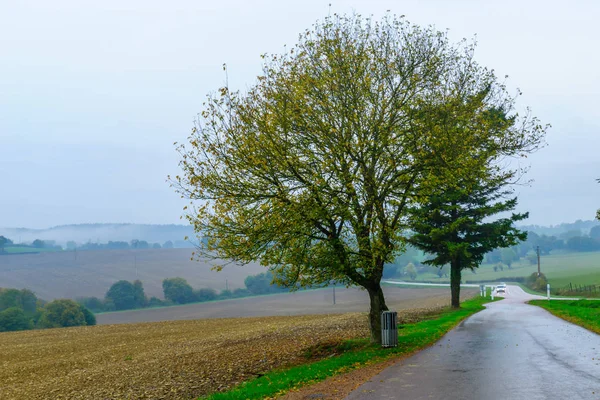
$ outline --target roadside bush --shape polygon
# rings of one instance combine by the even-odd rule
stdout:
[[[548,283],[547,279],[543,273],[542,272],[538,278],[537,272],[533,272],[527,279],[526,278],[525,285],[534,291],[543,292],[546,290],[547,283]]]

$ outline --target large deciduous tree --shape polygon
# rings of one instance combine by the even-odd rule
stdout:
[[[192,200],[193,207],[185,214],[199,235],[209,239],[201,243],[198,255],[246,263],[259,260],[273,271],[276,282],[292,287],[327,283],[333,281],[365,287],[370,297],[370,321],[372,341],[381,342],[380,313],[387,308],[380,283],[384,265],[402,252],[408,211],[423,190],[483,169],[481,159],[488,159],[488,153],[509,153],[531,146],[541,134],[535,120],[527,117],[513,119],[520,124],[492,124],[494,109],[510,108],[513,100],[491,72],[473,61],[473,44],[452,45],[444,33],[412,25],[401,18],[386,16],[380,23],[357,16],[333,16],[315,24],[313,28],[300,35],[298,44],[283,55],[264,56],[264,72],[247,93],[231,92],[227,86],[208,98],[187,145],[180,145],[182,174],[172,180],[181,195]]]

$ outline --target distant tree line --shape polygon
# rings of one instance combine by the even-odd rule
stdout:
[[[167,278],[162,281],[164,300],[156,297],[147,298],[144,292],[142,281],[137,280],[133,282],[121,280],[112,285],[102,299],[95,297],[84,297],[76,299],[78,303],[95,312],[101,312],[125,310],[193,303],[228,299],[283,292],[289,290],[272,284],[273,275],[269,272],[246,277],[245,282],[245,288],[238,288],[234,290],[223,290],[219,292],[211,288],[203,288],[195,289],[182,277]]]
[[[56,244],[56,242],[52,240],[43,241],[39,239],[34,240],[32,243],[14,243],[14,241],[4,236],[0,236],[0,254],[8,252],[7,249],[12,247],[27,248],[32,248],[31,252],[36,252],[36,250],[42,248],[62,250],[62,247]]]
[[[0,236],[0,254],[9,252],[5,250],[11,247],[26,248],[30,248],[32,252],[36,252],[40,249],[71,250],[117,250],[140,249],[157,249],[188,248],[192,246],[189,242],[183,240],[173,241],[169,240],[163,243],[150,243],[144,240],[133,239],[129,242],[123,241],[110,241],[107,243],[96,243],[89,241],[85,243],[78,243],[74,241],[68,241],[64,247],[56,244],[55,240],[46,240],[36,239],[31,243],[16,243],[12,240],[4,236]]]
[[[441,278],[444,277],[448,277],[449,270],[448,266],[444,266],[441,268],[424,264],[421,262],[427,257],[424,253],[411,245],[406,245],[405,253],[400,254],[392,263],[384,264],[383,279],[398,278],[408,280],[416,280],[417,277],[422,274],[434,274]]]
[[[497,249],[491,252],[486,255],[486,262],[492,264],[500,262],[506,264],[510,269],[510,260],[515,261],[525,257],[529,262],[533,264],[537,262],[537,250],[538,246],[541,255],[549,255],[552,251],[575,252],[583,252],[600,251],[600,225],[592,227],[588,234],[584,234],[579,230],[573,230],[564,232],[557,236],[539,235],[534,232],[530,231],[526,240],[508,249]]]
[[[0,288],[0,332],[15,331],[64,327],[94,325],[97,323],[94,315],[88,308],[69,299],[59,299],[49,302],[40,299],[31,291],[27,289],[20,290],[12,288]]]
[[[144,240],[133,239],[129,242],[121,241],[110,241],[107,243],[95,243],[89,242],[82,244],[78,244],[73,241],[66,242],[66,250],[116,250],[139,249],[159,249],[163,248],[168,249],[174,248],[175,244],[171,241],[167,241],[162,244],[158,243],[150,243]]]
[[[578,220],[571,223],[562,223],[557,225],[551,226],[529,225],[524,225],[519,227],[519,229],[529,232],[533,232],[539,235],[554,236],[558,236],[566,232],[572,231],[583,232],[589,232],[593,228],[599,224],[597,220]]]
[[[554,251],[569,252],[583,252],[600,251],[600,224],[591,228],[588,234],[584,234],[580,229],[573,229],[562,233],[556,236],[551,236],[528,231],[527,239],[507,248],[497,248],[485,255],[484,262],[493,265],[494,271],[502,271],[506,268],[512,269],[514,263],[524,260],[532,265],[537,263],[537,251],[538,245],[542,256],[547,255]],[[414,280],[420,275],[427,274],[433,274],[442,277],[448,277],[448,266],[439,268],[422,264],[422,260],[428,257],[411,245],[407,245],[406,250],[391,263],[384,265],[383,279],[396,278]]]

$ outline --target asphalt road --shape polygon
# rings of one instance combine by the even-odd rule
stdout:
[[[494,400],[519,399],[600,399],[600,336],[553,316],[541,308],[524,304],[525,300],[538,297],[529,295],[516,286],[509,286],[505,300],[488,304],[487,309],[470,317],[449,333],[433,346],[388,368],[350,394],[346,399],[471,399]]]

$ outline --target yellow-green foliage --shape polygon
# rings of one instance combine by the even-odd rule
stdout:
[[[183,197],[200,201],[186,214],[196,231],[209,239],[200,252],[202,256],[236,260],[242,263],[258,260],[272,267],[276,281],[286,284],[314,285],[333,280],[365,286],[371,297],[373,334],[378,336],[379,312],[386,308],[380,284],[384,264],[404,249],[403,232],[410,204],[418,203],[430,187],[446,186],[461,176],[489,176],[489,159],[521,154],[538,145],[544,130],[534,118],[503,117],[512,111],[514,100],[490,70],[481,67],[473,60],[474,44],[451,45],[446,35],[431,28],[420,28],[392,15],[377,22],[357,15],[347,17],[335,15],[317,23],[299,37],[299,42],[284,55],[264,55],[263,73],[255,86],[243,94],[222,87],[216,96],[209,96],[187,144],[180,146],[182,174],[172,180]]]

